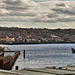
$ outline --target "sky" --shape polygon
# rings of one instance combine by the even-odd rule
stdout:
[[[0,26],[5,27],[14,27],[29,28],[42,28],[55,29],[59,28],[63,29],[67,29],[71,28],[75,29],[75,0],[0,0]]]

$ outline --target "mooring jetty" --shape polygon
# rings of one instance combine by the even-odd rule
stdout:
[[[10,51],[4,51],[5,46],[4,48],[0,47],[0,56],[4,57],[4,52],[14,52],[14,54],[15,55],[11,56],[11,59],[7,59],[5,62],[3,59],[0,59],[0,69],[7,70],[11,70],[15,62],[20,54],[20,51],[14,51],[8,50]]]

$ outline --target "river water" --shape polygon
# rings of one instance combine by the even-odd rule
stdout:
[[[15,68],[15,66],[19,66],[19,69],[28,68],[41,68],[49,66],[51,67],[54,66],[62,66],[71,65],[75,65],[75,54],[72,54],[71,48],[75,48],[75,44],[73,43],[65,44],[61,43],[63,44],[28,44],[14,45],[0,45],[1,46],[5,47],[9,47],[9,49],[13,50],[17,50],[15,51],[20,50],[21,50],[21,52],[20,56],[19,57],[15,63],[12,69],[13,71]],[[22,50],[26,50],[25,60],[23,57],[23,51]],[[13,53],[5,53],[5,55],[13,55]]]

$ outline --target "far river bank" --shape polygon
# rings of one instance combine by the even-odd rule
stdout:
[[[67,43],[75,43],[75,42],[67,41],[54,42],[49,42],[51,41],[47,42],[15,42],[11,43],[13,42],[4,43],[0,43],[1,44],[11,45],[20,44],[54,44]]]

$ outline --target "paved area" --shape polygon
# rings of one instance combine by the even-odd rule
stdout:
[[[75,66],[73,66],[67,65],[69,66],[59,67],[49,67],[36,69],[27,69],[27,68],[20,70],[14,70],[8,71],[4,70],[0,70],[0,75],[75,75]]]
[[[26,68],[22,70],[17,70],[14,72],[21,73],[25,74],[25,73],[29,75],[75,75],[75,66],[65,66],[63,67],[49,67],[36,69],[28,69]]]
[[[0,70],[0,75],[23,75],[20,73],[15,72],[4,70]]]

